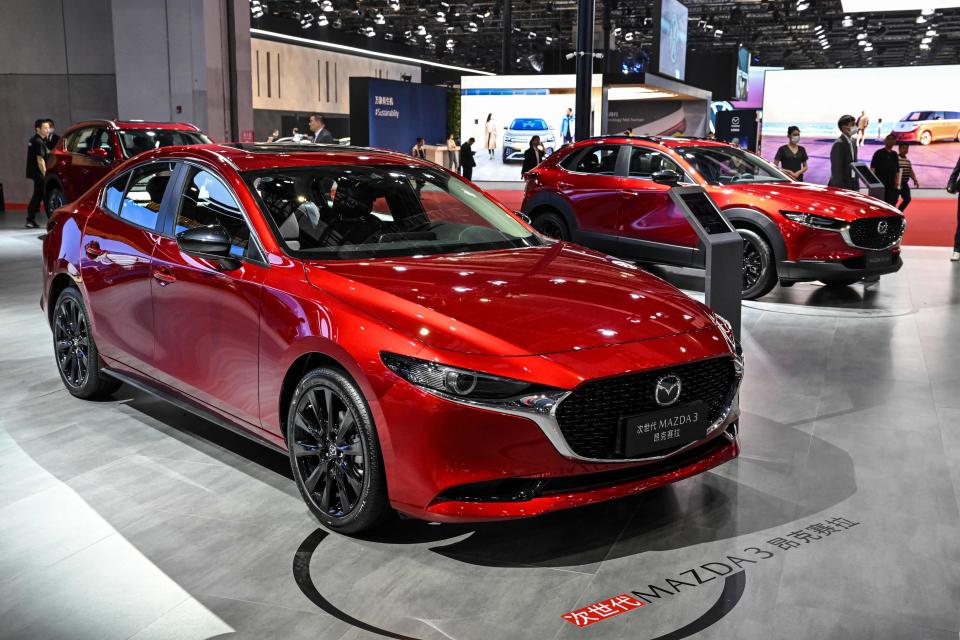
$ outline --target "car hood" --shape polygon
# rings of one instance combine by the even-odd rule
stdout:
[[[351,261],[305,262],[307,280],[315,286],[351,304],[430,347],[475,354],[507,356],[537,355],[600,347],[675,335],[714,326],[708,309],[665,282],[624,261],[564,243],[547,246],[460,254]]]
[[[746,200],[765,209],[771,209],[804,212],[849,221],[865,217],[880,217],[900,214],[899,210],[881,201],[855,191],[801,182],[778,182],[776,183],[762,183],[727,185],[720,188],[726,197],[727,206],[739,204],[736,195],[749,196]]]

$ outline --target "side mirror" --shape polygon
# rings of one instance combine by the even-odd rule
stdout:
[[[98,147],[88,150],[87,153],[88,157],[104,160],[108,160],[111,159],[111,154],[109,150],[102,148]]]
[[[231,258],[230,250],[232,245],[230,235],[222,225],[214,225],[187,229],[176,235],[178,245],[184,252],[217,259]]]
[[[659,184],[674,186],[680,181],[680,174],[673,170],[666,169],[652,173],[652,180]]]

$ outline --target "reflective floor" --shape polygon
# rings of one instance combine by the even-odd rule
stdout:
[[[17,639],[372,638],[458,639],[635,638],[642,640],[687,638],[959,638],[960,606],[960,265],[949,263],[947,249],[907,249],[904,270],[865,290],[861,284],[839,292],[807,284],[775,292],[743,309],[747,374],[742,394],[742,458],[713,472],[628,500],[521,522],[478,526],[433,525],[408,520],[363,541],[326,533],[311,519],[289,477],[286,459],[126,387],[111,401],[92,403],[73,399],[63,390],[53,362],[50,334],[39,309],[39,234],[17,228],[23,216],[0,216],[0,541],[0,637]],[[685,274],[671,274],[681,285],[696,287]]]

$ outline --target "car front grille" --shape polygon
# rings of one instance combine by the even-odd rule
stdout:
[[[850,224],[849,234],[852,244],[858,247],[870,249],[881,249],[889,247],[899,240],[904,230],[904,218],[899,215],[879,218],[866,218],[856,220]]]
[[[700,400],[708,406],[710,423],[717,421],[731,400],[737,384],[733,357],[720,357],[698,362],[621,376],[585,382],[576,388],[558,405],[556,416],[562,433],[572,451],[578,455],[589,458],[616,460],[626,457],[618,449],[618,436],[622,419],[662,409],[654,400],[655,383],[662,375],[675,374],[682,380],[682,390],[676,406]]]

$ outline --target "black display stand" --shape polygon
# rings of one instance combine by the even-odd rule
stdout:
[[[732,324],[735,336],[739,341],[741,334],[741,297],[743,281],[743,249],[741,236],[717,207],[704,188],[699,186],[672,187],[669,194],[674,203],[690,223],[705,248],[705,304]]]
[[[853,161],[851,166],[861,185],[867,189],[870,196],[878,199],[883,200],[885,193],[885,188],[883,184],[872,170],[866,163],[858,161]]]

